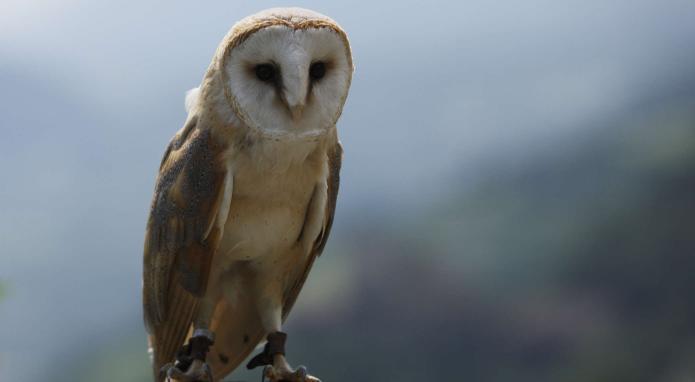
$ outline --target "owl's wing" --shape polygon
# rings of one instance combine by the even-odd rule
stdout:
[[[337,140],[335,144],[327,153],[328,158],[327,195],[324,213],[323,226],[313,245],[307,262],[305,268],[295,280],[295,281],[285,292],[283,302],[283,320],[285,319],[296,301],[297,297],[305,282],[316,258],[321,255],[326,244],[332,226],[336,205],[340,179],[340,173],[343,151],[341,144]]]
[[[169,144],[161,164],[157,180],[146,232],[144,249],[143,304],[145,321],[150,337],[150,345],[154,353],[154,370],[174,358],[176,351],[184,341],[198,306],[198,301],[205,291],[213,255],[219,244],[231,197],[232,177],[228,172],[221,157],[222,147],[210,134],[210,129],[201,128],[194,115]]]

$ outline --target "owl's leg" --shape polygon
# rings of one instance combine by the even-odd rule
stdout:
[[[254,357],[247,365],[248,370],[260,366],[267,365],[264,370],[264,376],[272,382],[321,382],[318,378],[308,375],[306,368],[303,365],[293,369],[286,360],[284,346],[287,336],[284,332],[277,331],[270,333],[267,337],[267,342],[262,352]]]
[[[213,382],[213,376],[211,368],[206,362],[206,356],[214,342],[214,334],[208,328],[215,307],[214,298],[207,297],[202,299],[198,315],[194,321],[195,328],[191,337],[186,345],[185,345],[177,352],[176,361],[173,365],[166,365],[162,370],[170,380],[184,382],[197,382],[201,381]]]
[[[318,378],[308,375],[305,366],[300,366],[294,369],[290,366],[285,357],[285,343],[287,338],[287,334],[281,331],[282,313],[282,308],[280,304],[271,304],[271,306],[266,305],[266,309],[261,308],[261,315],[264,326],[269,333],[267,336],[267,342],[262,352],[251,359],[247,366],[248,370],[261,366],[266,366],[264,370],[264,376],[272,382],[321,382]]]

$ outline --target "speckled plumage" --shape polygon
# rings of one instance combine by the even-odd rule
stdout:
[[[232,371],[269,332],[277,331],[293,305],[315,259],[323,250],[331,227],[337,196],[342,152],[335,125],[346,99],[352,72],[352,60],[346,35],[335,22],[322,15],[299,9],[272,9],[249,17],[236,24],[220,44],[200,87],[187,95],[188,120],[169,145],[160,166],[145,237],[143,285],[143,304],[156,378],[161,366],[173,360],[176,352],[196,328],[210,329],[217,337],[206,360],[217,377],[221,377]],[[254,79],[251,68],[269,60],[277,63],[278,75],[287,76],[287,84],[275,89]],[[316,60],[325,61],[329,71],[323,79],[313,81],[304,71]],[[312,81],[307,90],[296,86],[305,86],[302,81]]]

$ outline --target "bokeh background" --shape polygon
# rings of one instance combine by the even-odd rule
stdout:
[[[150,379],[140,303],[142,237],[157,168],[167,142],[184,121],[183,92],[198,85],[220,39],[237,19],[270,6],[297,4],[330,15],[342,24],[351,38],[356,66],[352,88],[339,128],[346,155],[334,232],[288,322],[290,362],[305,364],[325,381],[611,381],[687,382],[695,380],[695,45],[695,1],[571,0],[417,2],[400,0],[372,2],[278,1],[149,2],[65,0],[2,0],[0,7],[0,370],[1,381],[146,381]],[[231,376],[234,381],[258,380],[260,371]]]

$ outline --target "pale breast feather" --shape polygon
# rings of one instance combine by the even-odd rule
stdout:
[[[305,269],[292,285],[287,288],[284,295],[283,312],[283,320],[288,315],[294,304],[306,280],[316,258],[321,255],[325,247],[332,227],[339,188],[340,178],[340,173],[343,151],[340,143],[336,141],[335,145],[327,151],[328,171],[328,175],[326,179],[327,187],[327,195],[324,216],[324,225],[313,245]]]

